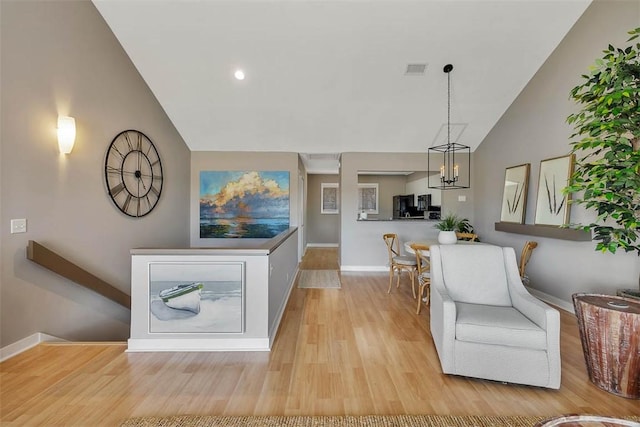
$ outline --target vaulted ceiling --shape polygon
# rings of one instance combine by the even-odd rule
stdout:
[[[447,104],[447,75],[443,71],[444,65],[451,63],[451,139],[476,148],[588,6],[591,0],[410,0],[288,0],[225,0],[92,0],[191,150],[254,151],[289,151],[303,153],[378,152],[424,152],[430,145],[446,142]],[[424,73],[407,73],[408,64],[427,64]],[[233,78],[237,68],[245,71],[244,81]]]

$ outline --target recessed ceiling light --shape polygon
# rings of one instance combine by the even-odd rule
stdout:
[[[239,69],[234,72],[234,77],[238,80],[244,80],[245,76],[245,74],[243,70]]]

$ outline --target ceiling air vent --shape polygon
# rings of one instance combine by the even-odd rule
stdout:
[[[405,75],[424,75],[427,65],[426,63],[411,63],[413,64],[408,64],[406,70]]]

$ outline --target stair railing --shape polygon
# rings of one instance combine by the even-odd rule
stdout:
[[[32,261],[56,273],[119,304],[131,310],[131,297],[115,287],[83,269],[42,245],[32,240],[29,240],[27,251],[27,258]]]

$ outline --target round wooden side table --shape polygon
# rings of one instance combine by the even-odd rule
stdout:
[[[640,399],[640,301],[630,298],[607,295],[578,293],[572,296],[577,318],[582,345],[590,381],[603,390],[624,397],[634,399]]]

